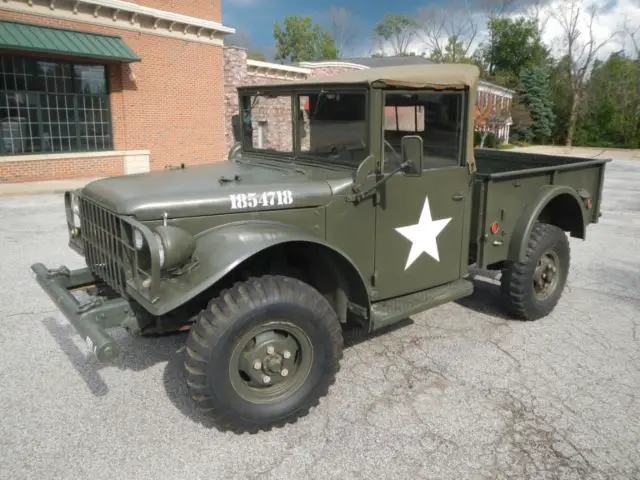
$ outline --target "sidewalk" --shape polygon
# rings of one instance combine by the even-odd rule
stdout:
[[[33,195],[38,194],[60,194],[68,190],[82,187],[97,178],[89,178],[85,179],[74,179],[66,180],[46,181],[15,183],[0,184],[0,197],[7,196]]]

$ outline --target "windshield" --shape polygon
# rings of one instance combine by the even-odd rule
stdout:
[[[245,150],[275,153],[281,156],[308,158],[338,165],[357,166],[367,157],[368,149],[366,93],[340,90],[324,90],[316,92],[308,92],[292,95],[288,93],[244,95],[241,99],[241,116],[243,132],[243,146]],[[293,126],[297,129],[298,143],[294,149]],[[292,116],[293,108],[296,108],[295,124]]]
[[[300,148],[300,155],[319,158],[329,162],[357,166],[366,158],[368,150],[367,142],[366,94],[362,92],[348,92],[337,90],[298,95],[298,103],[302,113],[299,124]]]

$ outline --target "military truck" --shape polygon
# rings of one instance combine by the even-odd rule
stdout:
[[[256,432],[291,423],[308,413],[330,389],[339,370],[346,334],[370,334],[414,314],[472,294],[474,286],[468,277],[469,267],[500,272],[504,310],[515,319],[537,320],[551,313],[562,295],[571,263],[568,236],[585,240],[588,225],[598,222],[606,160],[538,155],[474,148],[474,119],[479,73],[475,66],[434,64],[367,69],[314,79],[238,88],[239,113],[233,124],[237,142],[225,161],[101,179],[64,195],[70,247],[86,259],[85,269],[49,269],[39,262],[31,267],[39,284],[103,363],[119,356],[119,347],[106,330],[121,326],[135,336],[187,331],[184,370],[191,399],[223,430]]]

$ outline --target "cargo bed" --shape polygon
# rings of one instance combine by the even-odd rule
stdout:
[[[517,177],[531,174],[535,175],[539,174],[578,169],[594,165],[602,165],[610,160],[601,158],[577,157],[556,155],[536,154],[490,149],[476,149],[474,153],[477,170],[477,177],[481,178],[502,179]]]
[[[491,149],[476,149],[474,153],[477,170],[474,180],[470,237],[469,264],[475,264],[481,268],[495,266],[507,258],[511,237],[524,215],[530,215],[528,208],[538,202],[548,189],[554,186],[567,187],[580,195],[585,195],[584,204],[590,199],[591,208],[584,208],[588,223],[596,223],[600,215],[601,195],[605,164],[612,160],[605,158],[589,158],[504,151]],[[574,199],[565,206],[561,200],[555,200],[548,212],[566,225],[565,230],[573,236],[582,237],[577,224],[582,215]],[[490,227],[494,222],[499,224],[499,232],[491,234]]]

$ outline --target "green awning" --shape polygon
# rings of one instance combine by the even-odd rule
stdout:
[[[134,62],[141,60],[123,41],[119,36],[106,35],[68,29],[63,29],[11,21],[0,21],[0,49],[6,49],[53,54],[68,55],[86,58],[99,59],[110,61]]]

